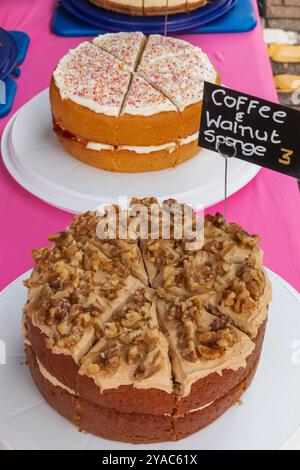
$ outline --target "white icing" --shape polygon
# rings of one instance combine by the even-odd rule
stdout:
[[[95,45],[85,41],[62,58],[54,72],[53,77],[63,99],[68,99],[97,113],[116,117],[121,115],[123,102],[130,87],[130,77],[137,64],[144,41],[144,36],[136,36],[142,33],[119,33],[120,36],[114,35],[99,37],[94,40]],[[174,104],[181,112],[189,105],[203,101],[203,81],[215,82],[217,74],[207,55],[201,49],[181,40],[151,34],[139,65],[138,70],[140,75],[157,90],[170,100],[146,101],[144,96],[137,96],[136,102],[129,103],[123,114],[142,115],[147,116],[162,112],[175,110]],[[135,45],[132,40],[134,34],[138,39]],[[128,36],[128,44],[126,48],[126,40]]]
[[[114,117],[118,116],[120,109],[115,106],[104,105],[94,101],[76,96],[70,93],[66,97],[72,101],[84,107],[86,107],[98,114],[104,114],[108,116],[112,116]]]
[[[215,402],[213,401],[210,402],[200,407],[193,409],[192,409],[187,412],[182,414],[183,415],[175,415],[175,418],[182,417],[187,416],[185,415],[191,414],[195,412],[203,410],[207,408],[213,404]],[[174,415],[169,413],[165,413],[164,416],[171,416],[173,417]]]
[[[198,132],[190,136],[180,139],[179,145],[184,145],[188,144],[197,140],[199,136],[199,134]]]
[[[166,149],[170,153],[171,153],[176,150],[177,145],[174,141],[173,143],[169,143],[158,146],[120,146],[116,149],[119,150],[127,150],[140,154],[144,154],[151,153]]]
[[[164,102],[156,103],[158,104],[153,104],[146,106],[142,105],[138,106],[139,105],[133,105],[131,106],[127,104],[125,109],[122,113],[122,115],[124,114],[135,115],[144,116],[148,116],[160,113],[162,112],[177,111],[175,106],[170,102],[170,101],[166,100]]]
[[[98,151],[105,150],[111,150],[113,151],[115,147],[111,145],[104,144],[92,142],[88,142],[86,146],[87,149]]]
[[[173,142],[164,144],[157,146],[127,146],[125,145],[116,147],[109,145],[100,143],[92,142],[87,142],[86,148],[92,150],[97,151],[106,150],[117,151],[126,150],[140,154],[146,154],[155,152],[167,149],[169,153],[171,153],[176,150],[177,146],[186,145],[197,140],[199,133],[194,134],[181,139],[177,142]]]
[[[210,402],[200,407],[190,410],[189,410],[187,414],[193,413],[199,411],[203,410],[207,408],[213,404],[215,402],[213,401]]]

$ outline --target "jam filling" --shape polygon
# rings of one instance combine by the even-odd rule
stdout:
[[[67,139],[73,141],[77,141],[81,140],[65,129],[60,126],[53,118],[53,131],[59,136]]]

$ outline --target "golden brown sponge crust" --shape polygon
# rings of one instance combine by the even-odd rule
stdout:
[[[92,379],[84,375],[78,375],[79,367],[71,356],[62,354],[56,355],[45,345],[46,337],[38,327],[34,326],[28,317],[26,327],[32,350],[45,369],[61,383],[75,392],[81,397],[98,405],[129,413],[134,412],[138,408],[141,413],[148,413],[152,415],[173,413],[176,409],[176,414],[180,415],[203,406],[228,394],[230,390],[244,380],[260,357],[266,326],[266,321],[260,328],[255,343],[255,349],[247,359],[246,367],[236,370],[226,369],[222,371],[222,375],[216,373],[212,373],[194,382],[189,395],[185,397],[176,397],[175,392],[169,394],[159,389],[141,389],[130,386],[121,386],[115,389],[106,390],[102,392]]]
[[[89,149],[81,142],[60,136],[59,140],[68,153],[78,160],[84,163],[106,171],[117,172],[144,172],[157,171],[174,167],[192,158],[199,153],[201,149],[196,141],[184,145],[180,145],[170,153],[167,149],[163,149],[148,153],[138,153],[127,149],[101,150],[95,150]]]
[[[44,378],[39,369],[34,352],[30,346],[26,346],[26,355],[30,372],[37,387],[47,402],[59,413],[74,424],[80,429],[105,439],[122,441],[136,444],[167,441],[175,441],[188,436],[204,428],[213,422],[239,400],[251,383],[259,361],[254,362],[243,380],[230,389],[228,393],[216,400],[210,405],[200,410],[182,415],[158,415],[141,413],[137,404],[135,412],[124,412],[97,404],[86,399],[74,396],[62,388],[54,385]]]

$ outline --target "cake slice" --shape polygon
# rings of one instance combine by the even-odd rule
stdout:
[[[156,287],[161,283],[160,281],[162,274],[167,266],[177,264],[184,255],[184,251],[181,240],[141,240],[140,245],[148,275],[150,284],[151,286]]]
[[[206,55],[200,49],[193,53],[185,53],[184,51],[180,54],[167,55],[163,61],[153,61],[144,59],[140,64],[138,68],[138,73],[145,79],[172,101],[181,112],[187,107],[201,102],[203,98],[204,81],[215,83],[217,79],[216,71]]]
[[[137,115],[146,116],[171,111],[177,111],[176,108],[169,99],[164,96],[164,95],[154,88],[140,76],[136,74],[134,74],[122,111],[122,115]]]
[[[205,53],[200,49],[193,46],[183,41],[174,40],[173,38],[166,38],[157,35],[152,48],[150,44],[148,53],[146,48],[138,69],[139,74],[172,101],[181,112],[187,107],[201,102],[203,98],[204,81],[216,83],[217,79],[217,72]],[[163,44],[166,40],[166,48],[164,51]],[[157,48],[162,51],[160,55],[157,51]],[[170,41],[170,47],[167,46]],[[158,58],[155,61],[154,57]]]
[[[146,145],[153,146],[154,141],[157,145],[175,142],[179,138],[180,116],[174,104],[164,95],[150,84],[142,77],[135,73],[132,79],[121,113],[121,117],[118,128],[118,133],[120,142],[131,144],[131,146],[133,142],[136,146],[143,145],[147,151]],[[166,118],[168,121],[168,126],[164,126]],[[148,118],[151,117],[151,122]]]
[[[30,277],[26,284],[29,288],[28,300],[25,308],[26,316],[25,328],[28,339],[44,367],[61,382],[73,390],[76,385],[76,378],[80,361],[92,346],[103,334],[105,322],[109,320],[115,311],[123,307],[135,291],[143,287],[142,282],[132,276],[127,268],[118,261],[108,258],[97,246],[96,224],[99,217],[92,212],[76,217],[67,230],[50,236],[49,240],[55,243],[50,247],[34,250],[33,255],[36,265]]]
[[[163,62],[165,59],[176,56],[178,58],[182,54],[196,53],[199,49],[190,44],[185,41],[179,39],[161,35],[153,34],[148,37],[147,43],[142,55],[139,66],[139,69],[149,66],[154,65],[154,63]]]
[[[151,286],[156,287],[163,285],[164,271],[179,265],[186,257],[190,251],[201,248],[203,240],[202,220],[193,211],[190,207],[185,204],[181,204],[176,201],[171,199],[165,201],[160,206],[155,198],[139,200],[135,198],[132,202],[133,205],[143,205],[148,208],[148,214],[151,219],[151,226],[146,237],[141,237],[140,246],[146,268]]]
[[[130,73],[126,70],[128,66],[110,54],[88,42],[84,42],[75,49],[70,51],[60,62],[53,74],[55,84],[62,100],[68,99],[97,113],[102,113],[108,116],[118,116],[128,89],[131,77]],[[72,127],[67,128],[72,133]]]
[[[245,334],[236,328],[225,318],[219,318],[207,312],[200,296],[196,296],[185,299],[172,295],[161,289],[158,291],[157,306],[159,315],[165,334],[169,341],[171,350],[172,366],[175,381],[179,384],[179,390],[177,406],[177,414],[185,412],[187,403],[191,411],[207,406],[224,395],[244,378],[251,369],[252,362],[256,360],[256,344]],[[188,402],[185,397],[189,397]]]
[[[173,410],[175,396],[173,390],[171,367],[168,354],[169,346],[167,340],[159,330],[154,299],[154,291],[148,287],[136,291],[128,300],[127,304],[115,311],[110,320],[104,324],[104,335],[83,359],[78,378],[78,391],[80,396],[98,405],[105,406],[128,412],[135,412],[137,405],[140,413],[149,413],[154,414],[169,413]]]
[[[106,255],[112,259],[120,261],[123,265],[127,267],[130,272],[145,285],[148,285],[148,280],[140,250],[136,241],[120,240],[109,240],[101,242],[100,248]]]
[[[225,316],[239,328],[253,338],[257,336],[260,328],[264,323],[267,317],[267,307],[271,300],[271,285],[262,266],[263,251],[256,246],[259,241],[259,237],[249,234],[237,224],[226,224],[221,214],[214,216],[206,216],[204,229],[205,241],[203,249],[188,253],[177,263],[164,266],[155,280],[154,287],[163,287],[171,294],[185,298],[195,295],[200,295],[210,312],[216,315]]]
[[[268,306],[272,299],[272,291],[270,282],[264,269],[258,264],[254,258],[251,258],[240,265],[234,278],[228,279],[228,284],[222,283],[221,291],[209,297],[207,308],[217,315],[224,316],[229,319],[240,329],[246,333],[252,338],[256,338],[262,325],[266,320],[268,316]]]
[[[93,39],[93,44],[109,53],[121,61],[128,66],[131,71],[134,71],[136,68],[141,54],[146,42],[146,36],[141,32],[133,32],[127,33],[122,32],[118,33],[108,33],[104,35],[100,35]]]
[[[119,116],[122,106],[125,97],[130,83],[130,73],[120,70],[114,69],[108,74],[106,70],[99,69],[98,67],[90,67],[80,71],[77,76],[70,70],[60,77],[56,76],[56,84],[59,85],[60,93],[62,100],[67,99],[77,104],[85,107],[93,111],[98,114],[102,114],[109,117],[115,117]],[[78,136],[74,136],[80,138],[85,138],[85,136]]]
[[[190,74],[195,77],[200,77],[204,81],[215,83],[217,78],[217,74],[216,70],[210,61],[206,53],[205,53],[200,49],[194,53],[182,54],[179,59],[175,61],[175,73],[180,71],[181,72],[188,70]]]
[[[139,247],[136,239],[130,237],[128,230],[130,222],[130,215],[119,206],[109,206],[104,209],[104,213],[98,215],[97,220],[97,226],[94,228],[98,238],[93,242],[108,257],[123,264],[128,269],[131,274],[141,281],[144,285],[148,285],[148,279]],[[124,233],[120,234],[123,228]]]
[[[139,206],[145,210],[145,217],[151,220],[151,224],[147,223],[147,233],[141,235],[139,243],[144,262],[147,272],[149,280],[151,286],[154,288],[156,279],[164,266],[178,263],[184,253],[182,234],[178,239],[174,239],[175,213],[177,209],[184,207],[171,200],[165,201],[161,207],[156,198],[147,198],[141,199],[133,198],[131,202],[131,211],[139,212]],[[175,203],[172,211],[172,203]]]

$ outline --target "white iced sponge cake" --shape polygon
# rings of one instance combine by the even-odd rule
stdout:
[[[110,171],[127,172],[153,171],[175,166],[193,157],[199,152],[198,141],[203,94],[204,81],[215,83],[219,81],[217,72],[206,54],[199,48],[179,39],[157,35],[146,36],[140,32],[131,33],[110,33],[96,37],[92,42],[84,42],[63,57],[55,70],[51,81],[50,94],[51,106],[55,130],[62,144],[71,155],[87,164]]]

